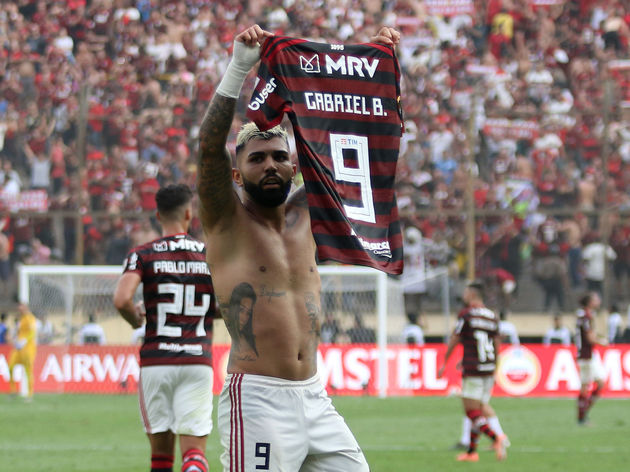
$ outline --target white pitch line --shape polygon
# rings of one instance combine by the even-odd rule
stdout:
[[[58,452],[85,451],[119,451],[123,450],[130,451],[146,450],[146,445],[142,443],[128,443],[122,446],[118,444],[114,445],[100,444],[102,445],[92,445],[87,447],[80,445],[75,446],[70,444],[38,444],[8,443],[4,442],[0,444],[0,451],[10,451],[41,452],[54,451]],[[563,447],[547,448],[523,445],[525,446],[511,446],[508,450],[514,453],[539,454],[547,453],[556,454],[609,454],[625,452],[628,449],[621,447],[601,447],[572,449]],[[445,449],[434,446],[424,446],[418,445],[414,446],[394,445],[389,446],[377,445],[361,445],[361,448],[366,451],[381,452],[405,452],[409,451],[420,452],[452,452]]]
[[[508,449],[511,452],[537,454],[547,453],[558,454],[608,454],[625,452],[628,450],[621,446],[617,448],[608,446],[604,447],[600,447],[573,449],[564,447],[547,448],[532,446],[512,446]],[[415,446],[393,445],[392,446],[374,445],[363,445],[362,443],[361,448],[366,451],[383,452],[395,451],[436,452],[446,452],[445,448],[439,448],[435,446],[423,446],[419,445]],[[484,450],[483,447],[479,450]]]
[[[148,446],[140,441],[131,443],[110,445],[105,444],[88,446],[67,444],[33,444],[11,443],[4,442],[0,443],[0,451],[11,451],[44,452],[51,451],[55,452],[88,451],[130,451],[147,450]],[[213,450],[213,446],[208,446],[208,450]]]
[[[14,443],[14,444],[3,442],[0,446],[0,451],[56,451],[60,452],[81,451],[113,451],[128,450],[130,451],[145,450],[146,446],[143,444],[127,444],[123,446],[119,445],[96,445],[86,446],[78,445],[74,446],[69,444],[22,444]]]

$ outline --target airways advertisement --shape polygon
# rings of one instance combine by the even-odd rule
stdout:
[[[39,346],[34,368],[35,393],[73,393],[120,394],[136,392],[139,375],[138,348],[130,346]],[[525,396],[552,397],[575,396],[580,386],[579,373],[575,360],[574,347],[548,346],[528,344],[520,346],[503,346],[496,372],[495,396]],[[457,366],[462,352],[456,350],[450,360],[443,378],[436,377],[447,346],[442,344],[430,344],[422,347],[392,345],[387,347],[387,395],[392,396],[431,395],[454,395],[460,392],[461,376]],[[356,345],[320,345],[318,357],[318,371],[320,379],[327,387],[330,394],[347,395],[378,395],[378,371],[379,350],[376,345]],[[630,397],[630,345],[622,344],[598,349],[595,354],[602,366],[606,381],[605,397]],[[228,345],[215,345],[214,350],[214,393],[218,395],[223,385],[229,350]],[[9,392],[9,372],[8,363],[10,347],[0,345],[0,392]],[[24,378],[23,369],[19,366],[13,370],[19,386]]]

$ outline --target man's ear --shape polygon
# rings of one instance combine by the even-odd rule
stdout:
[[[242,177],[240,169],[234,168],[232,170],[232,178],[235,183],[240,187],[244,186],[243,185]]]

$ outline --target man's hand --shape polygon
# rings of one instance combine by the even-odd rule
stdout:
[[[377,43],[381,43],[389,46],[394,47],[399,44],[400,38],[400,33],[396,29],[389,27],[383,27],[378,31],[377,35],[371,38],[369,42]]]
[[[238,34],[235,38],[234,43],[233,57],[232,61],[237,68],[247,74],[258,61],[260,54],[260,47],[266,38],[273,36],[273,34],[260,28],[257,24]]]
[[[264,30],[258,25],[254,25],[249,28],[238,34],[235,38],[235,43],[238,42],[244,43],[247,47],[259,47],[265,38],[273,36],[273,33]]]
[[[139,328],[144,325],[145,320],[146,316],[146,312],[145,307],[143,301],[140,301],[134,305],[135,312],[133,321],[130,321],[130,325],[135,329]]]
[[[261,29],[257,24],[240,33],[235,38],[232,59],[228,66],[223,78],[217,89],[217,93],[226,97],[234,98],[238,98],[241,88],[246,76],[259,60],[260,50],[260,44],[267,38],[274,35],[269,32]]]

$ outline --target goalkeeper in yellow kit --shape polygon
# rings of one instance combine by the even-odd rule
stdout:
[[[10,376],[10,393],[15,394],[17,390],[13,374],[13,369],[16,364],[21,364],[24,369],[28,384],[28,392],[27,399],[32,399],[33,393],[34,376],[33,372],[37,346],[37,336],[36,319],[26,304],[18,303],[19,318],[17,332],[13,344],[13,348],[9,356],[8,364]]]

